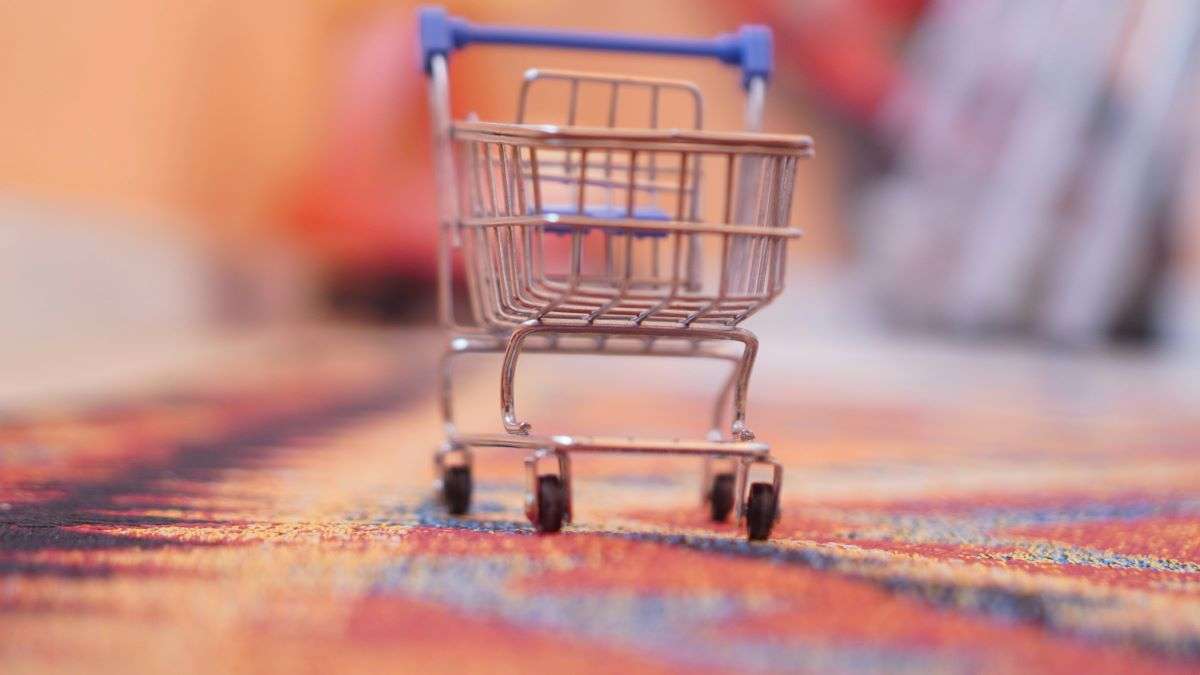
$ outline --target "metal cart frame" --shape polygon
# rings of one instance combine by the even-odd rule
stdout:
[[[573,518],[570,459],[573,453],[642,453],[704,457],[703,501],[711,505],[714,520],[723,520],[735,505],[738,522],[747,521],[750,539],[766,539],[779,514],[783,469],[746,425],[746,397],[759,341],[737,324],[771,301],[782,290],[787,241],[800,233],[787,226],[796,159],[812,155],[810,138],[702,132],[702,97],[693,84],[674,80],[543,70],[528,70],[520,91],[517,125],[454,121],[450,115],[448,61],[451,52],[473,44],[500,44],[709,57],[740,68],[746,95],[746,129],[760,129],[766,85],[771,69],[771,33],[759,25],[707,40],[564,32],[473,24],[428,7],[419,14],[423,64],[428,75],[439,194],[439,318],[451,335],[441,363],[440,402],[446,440],[433,457],[443,497],[452,513],[466,513],[470,500],[474,448],[528,449],[526,515],[541,531],[554,531]],[[731,373],[717,394],[707,438],[697,441],[535,435],[516,415],[514,389],[517,362],[521,352],[710,358],[731,362]],[[504,353],[500,399],[505,433],[473,434],[459,431],[453,416],[453,361],[468,353]],[[523,125],[530,87],[551,80],[566,82],[571,91],[564,126]],[[703,161],[712,157],[727,158],[723,216],[718,223],[704,223],[699,216]],[[658,100],[668,90],[680,91],[694,99],[694,131],[659,130]],[[576,127],[580,83],[612,87],[606,127]],[[623,87],[644,87],[651,95],[647,129],[617,128],[617,100]],[[461,324],[453,309],[454,250],[464,249],[473,322]],[[699,267],[705,237],[721,241],[720,292],[702,295]],[[571,237],[570,270],[558,274],[544,270],[544,239],[552,236]],[[604,238],[604,270],[587,275],[581,265],[585,237]],[[573,203],[560,209],[542,201],[547,181],[568,185]],[[646,195],[671,201],[673,212],[645,216],[640,210]],[[652,252],[653,267],[642,275],[634,272],[634,247]],[[759,466],[770,469],[770,482],[750,484],[751,470]],[[605,192],[608,211],[585,198],[585,190]],[[541,461],[554,456],[558,474],[541,474]],[[743,346],[739,355],[730,354],[717,346],[733,341]],[[731,413],[729,437],[721,431],[727,410]],[[751,262],[742,269],[731,260]]]

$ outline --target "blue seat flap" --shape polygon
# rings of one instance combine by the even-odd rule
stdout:
[[[625,218],[627,211],[624,207],[606,206],[589,206],[584,208],[584,215],[595,218],[614,219]],[[633,216],[637,220],[658,221],[667,221],[672,220],[664,211],[656,206],[645,206],[635,208]],[[578,210],[567,205],[562,207],[551,207],[544,209],[545,214],[568,215],[576,215]],[[660,230],[634,230],[634,236],[638,238],[652,237],[659,238],[667,236],[668,232]],[[548,232],[563,235],[573,232],[576,228],[564,225],[547,224],[544,229]],[[589,228],[583,228],[583,233],[587,234]]]

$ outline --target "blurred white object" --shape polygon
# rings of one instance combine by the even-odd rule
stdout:
[[[168,216],[127,216],[91,207],[69,207],[0,196],[0,374],[0,408],[84,397],[104,399],[133,387],[169,386],[180,373],[212,368],[211,353],[273,331],[281,334],[297,326],[298,312],[309,289],[286,256],[278,252],[238,251],[243,260],[215,254],[213,245],[184,234],[198,229],[163,220]]]
[[[1099,155],[1085,201],[1076,214],[1079,223],[1064,238],[1062,262],[1049,270],[1048,294],[1040,318],[1041,329],[1056,341],[1071,344],[1088,344],[1100,340],[1131,300],[1138,280],[1145,277],[1153,264],[1155,238],[1153,214],[1165,191],[1179,187],[1174,178],[1182,166],[1170,145],[1181,140],[1170,123],[1172,112],[1179,109],[1181,94],[1196,62],[1192,56],[1200,30],[1200,4],[1193,0],[1161,1],[1146,3],[1127,47],[1126,69],[1119,76],[1115,88],[1127,104],[1103,154]]]
[[[1124,3],[1104,3],[1091,0],[1067,0],[1043,5],[1052,10],[1042,19],[1054,27],[1054,33],[1031,76],[1032,82],[1019,103],[1008,138],[999,149],[994,170],[986,178],[986,187],[964,223],[967,229],[958,267],[950,281],[954,293],[947,299],[946,314],[954,324],[969,329],[989,328],[1010,329],[1019,327],[1026,311],[1035,273],[1052,241],[1057,203],[1070,188],[1069,182],[1078,164],[1090,121],[1102,94],[1105,72],[1130,7]]]
[[[122,218],[89,210],[76,210],[15,199],[0,199],[0,303],[5,315],[0,328],[5,352],[31,346],[159,331],[177,331],[198,327],[212,315],[211,265],[204,260],[196,245],[178,236],[166,236],[166,228],[141,227]]]
[[[956,331],[1034,334],[1077,347],[1106,341],[1135,308],[1153,304],[1163,232],[1159,219],[1184,188],[1177,174],[1185,159],[1183,136],[1194,120],[1181,113],[1180,103],[1194,86],[1200,5],[1191,0],[1123,3],[1086,0],[971,0],[936,3],[914,38],[908,83],[896,92],[881,121],[897,152],[895,170],[867,195],[862,212],[864,265],[882,307],[893,320]]]
[[[1157,318],[1163,327],[1167,342],[1171,347],[1200,353],[1200,190],[1186,188],[1200,185],[1200,126],[1191,121],[1200,118],[1200,68],[1191,73],[1192,85],[1189,89],[1190,100],[1180,107],[1176,122],[1184,127],[1181,134],[1190,150],[1178,173],[1178,181],[1182,188],[1171,219],[1172,227],[1169,234],[1172,245],[1173,262],[1168,271],[1164,296]]]

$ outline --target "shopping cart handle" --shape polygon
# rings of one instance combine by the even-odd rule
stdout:
[[[418,11],[422,64],[428,74],[434,55],[449,56],[453,51],[474,44],[500,44],[573,49],[612,51],[716,58],[724,63],[740,67],[743,75],[743,85],[747,87],[754,78],[769,79],[773,66],[772,33],[768,27],[759,25],[744,25],[735,33],[729,33],[706,39],[656,37],[609,33],[576,32],[501,26],[478,25],[450,15],[442,7],[425,7]]]

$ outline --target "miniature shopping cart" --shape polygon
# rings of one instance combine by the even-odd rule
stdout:
[[[442,496],[451,514],[466,514],[472,497],[472,451],[481,448],[526,449],[526,515],[541,532],[555,532],[572,519],[571,456],[576,453],[663,453],[704,458],[702,496],[716,522],[726,520],[735,508],[751,539],[766,539],[778,517],[783,469],[746,425],[746,396],[758,340],[738,325],[783,291],[787,242],[800,234],[788,226],[797,162],[813,153],[809,137],[759,134],[765,84],[771,68],[771,35],[767,28],[751,26],[710,40],[653,38],[479,26],[427,7],[419,15],[423,61],[429,78],[440,208],[439,301],[441,319],[451,335],[441,368],[441,400],[447,440],[434,456]],[[727,359],[733,370],[716,399],[712,428],[702,441],[534,434],[515,409],[514,380],[520,354],[530,352]],[[546,70],[528,70],[519,91],[516,124],[451,120],[447,61],[454,50],[485,43],[711,57],[741,68],[746,95],[746,133],[703,132],[703,100],[696,86],[685,81]],[[458,354],[503,353],[500,402],[505,433],[463,433],[453,424],[451,363]],[[459,318],[453,307],[457,265],[469,300],[469,317]],[[769,473],[769,481],[751,482],[759,466]],[[552,124],[530,122],[550,109]],[[740,342],[740,353],[730,354],[719,346]],[[722,433],[726,411],[731,409],[730,434]]]

